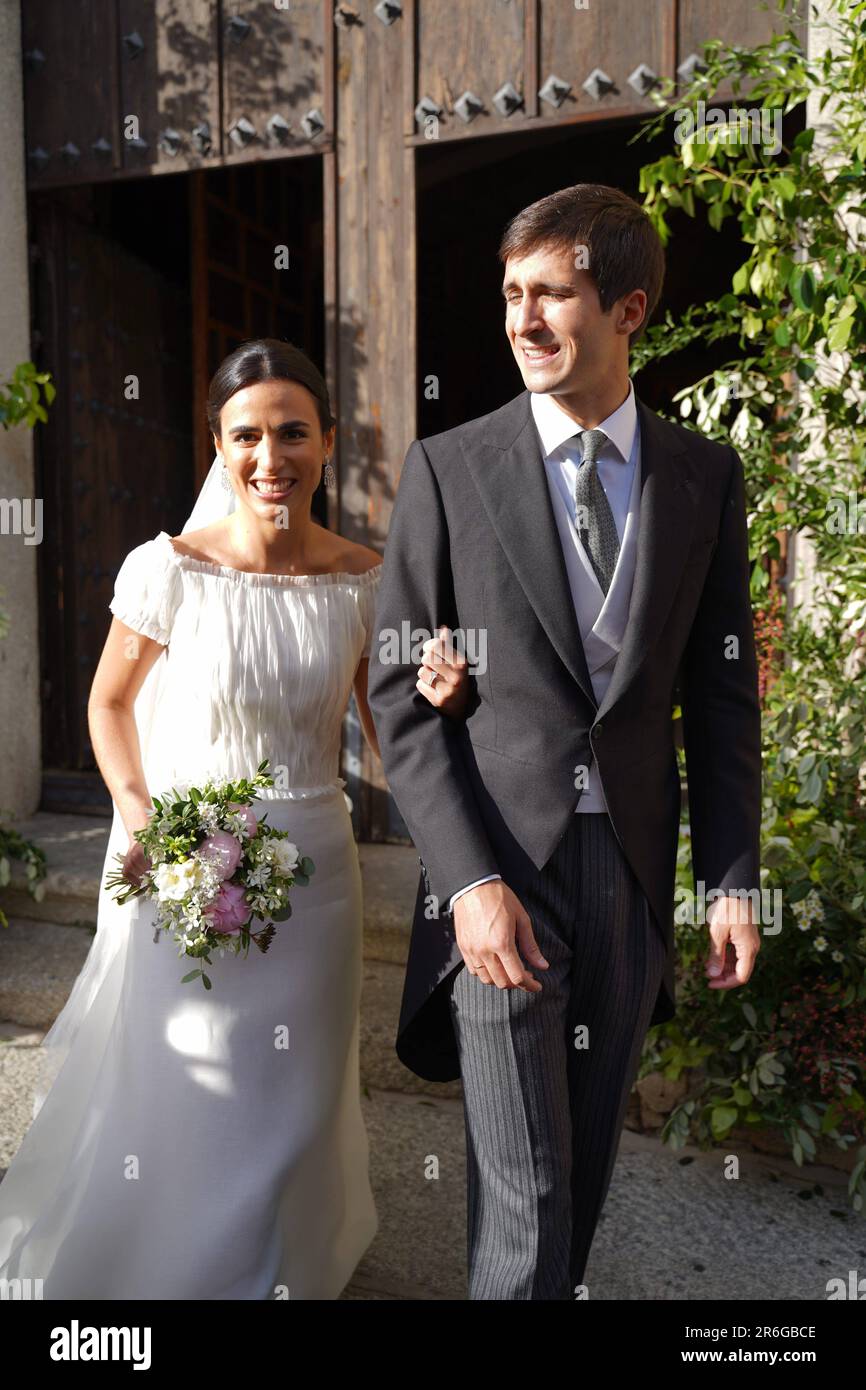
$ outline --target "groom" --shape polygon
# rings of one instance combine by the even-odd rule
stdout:
[[[671,708],[681,702],[699,925],[708,932],[708,988],[733,988],[748,980],[759,945],[757,918],[744,894],[759,891],[760,726],[742,465],[735,450],[661,419],[636,398],[629,374],[629,347],[658,303],[664,267],[662,246],[644,210],[618,189],[580,183],[536,202],[512,219],[500,244],[506,332],[526,389],[493,413],[409,446],[388,535],[369,673],[369,695],[389,785],[421,855],[422,868],[397,1047],[402,1060],[422,1077],[463,1079],[467,1145],[469,1293],[472,1299],[566,1299],[576,1296],[603,1203],[646,1029],[674,1016],[673,886],[681,802]],[[472,698],[464,724],[444,720],[416,691],[417,653],[399,647],[394,634],[432,635],[441,621],[460,631],[480,658],[471,670]],[[421,668],[428,681],[447,680],[449,668],[431,654]],[[712,906],[700,916],[702,891]]]

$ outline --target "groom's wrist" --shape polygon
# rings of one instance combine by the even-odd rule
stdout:
[[[449,901],[449,913],[453,913],[454,905],[458,899],[473,888],[478,886],[483,883],[496,880],[501,880],[501,874],[491,874],[470,883],[466,885],[452,895]]]

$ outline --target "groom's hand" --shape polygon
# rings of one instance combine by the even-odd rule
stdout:
[[[453,918],[457,942],[468,970],[486,984],[494,984],[499,988],[521,988],[528,992],[539,992],[543,986],[526,967],[518,952],[518,945],[529,964],[544,970],[550,965],[543,956],[533,933],[530,918],[512,890],[501,879],[481,884],[461,895],[454,905]]]
[[[754,921],[750,901],[727,896],[712,902],[707,917],[711,943],[705,965],[709,988],[718,990],[735,988],[746,983],[750,978],[761,943],[758,928]]]

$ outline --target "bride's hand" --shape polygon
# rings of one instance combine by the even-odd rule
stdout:
[[[437,628],[437,636],[427,640],[423,645],[424,660],[419,670],[416,688],[431,704],[453,719],[462,719],[466,713],[471,685],[470,669],[465,657],[456,651],[450,640],[450,630],[444,625]]]
[[[131,840],[123,862],[122,871],[124,878],[136,887],[140,886],[141,875],[152,867],[152,863],[147,856],[141,843],[135,840]]]

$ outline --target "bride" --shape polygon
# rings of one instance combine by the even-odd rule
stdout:
[[[0,1187],[0,1278],[38,1281],[46,1299],[336,1299],[377,1231],[360,1100],[358,1050],[362,939],[362,889],[357,851],[339,767],[341,725],[352,689],[367,742],[379,754],[365,691],[381,556],[313,522],[310,503],[334,446],[335,429],[324,379],[302,351],[276,339],[245,342],[222,363],[209,386],[208,419],[217,453],[192,515],[176,538],[164,531],[129,552],[116,577],[111,625],[90,694],[89,721],[95,756],[115,806],[102,881],[119,851],[129,880],[137,883],[148,862],[131,832],[145,824],[155,795],[174,787],[250,775],[265,757],[275,781],[254,807],[316,863],[310,884],[293,890],[293,917],[280,925],[268,952],[212,959],[212,990],[180,982],[183,963],[169,939],[152,939],[153,907],[138,897],[122,907],[101,887],[95,939],[69,999],[42,1043],[33,1122]],[[440,644],[421,667],[417,689],[446,716],[461,716],[467,685],[463,662],[448,663]]]

